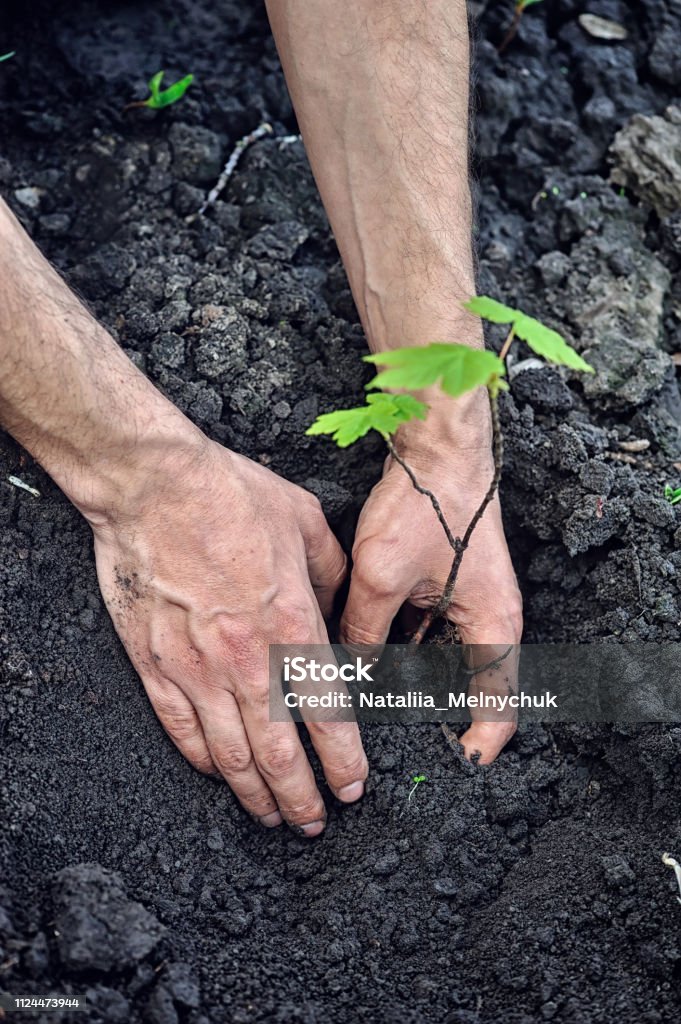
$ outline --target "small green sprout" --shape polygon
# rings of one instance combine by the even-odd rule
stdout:
[[[506,49],[512,41],[517,33],[522,17],[526,9],[531,6],[543,0],[516,0],[514,8],[514,15],[510,26],[504,38],[501,43],[497,48],[497,52],[501,55]]]
[[[407,347],[365,356],[364,360],[382,368],[366,386],[368,393],[364,406],[325,413],[319,416],[305,433],[310,436],[329,434],[340,448],[347,447],[374,429],[382,436],[394,461],[404,470],[415,490],[428,498],[454,553],[450,572],[440,599],[425,614],[410,643],[421,643],[432,622],[449,607],[460,566],[475,529],[495,495],[500,481],[503,459],[503,440],[499,418],[498,395],[501,390],[507,390],[505,358],[515,338],[522,340],[538,355],[553,363],[584,372],[594,372],[592,367],[556,332],[524,313],[483,295],[463,304],[466,310],[493,323],[508,324],[510,328],[500,354],[455,343],[437,343],[411,348]],[[396,389],[409,392],[419,391],[437,385],[447,395],[457,398],[480,387],[486,388],[490,402],[493,438],[494,474],[486,492],[462,536],[454,536],[436,496],[422,485],[393,442],[392,437],[401,425],[411,420],[427,418],[427,406],[410,394],[393,394],[380,389]]]
[[[152,77],[148,84],[150,95],[146,100],[133,102],[127,105],[124,110],[134,108],[145,107],[156,110],[164,108],[178,102],[184,95],[194,79],[194,75],[190,73],[166,89],[161,89],[161,83],[165,73],[162,69]]]
[[[417,789],[420,785],[428,780],[427,774],[422,773],[413,775],[411,781],[413,784],[411,789],[408,795],[408,802],[410,802]]]
[[[1,55],[0,56],[0,63],[7,60],[11,58],[15,55],[16,51],[12,51]]]
[[[675,505],[681,502],[681,487],[677,488],[673,488],[669,485],[666,485],[664,491],[664,496],[671,505]]]

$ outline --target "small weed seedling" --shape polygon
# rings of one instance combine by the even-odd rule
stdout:
[[[347,447],[374,429],[383,437],[392,457],[406,473],[416,491],[428,498],[453,552],[453,560],[443,592],[437,603],[426,612],[410,643],[419,644],[425,636],[432,622],[443,614],[450,605],[461,563],[475,529],[497,492],[503,464],[503,438],[499,419],[498,392],[509,388],[504,379],[506,371],[504,360],[514,340],[521,339],[538,355],[555,364],[586,372],[594,371],[576,351],[567,344],[560,334],[520,311],[487,297],[475,297],[463,305],[467,310],[487,321],[511,326],[499,355],[489,351],[455,343],[432,343],[425,347],[405,348],[364,356],[365,361],[386,367],[369,382],[366,403],[361,407],[321,414],[305,433],[309,435],[330,435],[340,448]],[[410,394],[393,394],[379,389],[386,388],[415,391],[438,384],[444,393],[455,398],[482,386],[487,389],[490,403],[493,437],[494,473],[486,492],[462,536],[454,536],[435,494],[420,484],[413,470],[399,453],[392,439],[400,425],[410,420],[426,418],[428,407]]]
[[[177,102],[182,98],[193,81],[195,75],[189,74],[177,82],[165,89],[161,89],[161,84],[165,71],[158,71],[150,80],[148,84],[150,95],[146,100],[132,102],[126,105],[125,110],[136,108],[145,107],[156,110],[164,108]]]
[[[664,491],[664,496],[671,505],[675,505],[681,502],[681,487],[677,488],[673,488],[669,485],[666,485]]]
[[[681,865],[672,857],[667,853],[663,853],[662,858],[663,865],[673,868],[675,872],[678,885],[681,893]],[[678,903],[681,903],[681,896],[677,896]]]
[[[513,19],[503,40],[497,48],[497,52],[501,55],[507,48],[513,40],[518,31],[523,14],[527,8],[537,3],[541,2],[541,0],[516,0]]]
[[[422,784],[427,781],[427,775],[422,773],[413,775],[411,781],[413,784],[411,789],[408,795],[408,802],[412,802],[411,801],[418,787]]]
[[[0,63],[5,61],[11,58],[15,55],[16,51],[12,51],[1,55],[0,56]]]

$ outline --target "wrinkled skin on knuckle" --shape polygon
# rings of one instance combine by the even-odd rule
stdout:
[[[379,601],[389,599],[394,592],[396,571],[395,567],[398,563],[395,555],[390,555],[388,547],[381,542],[360,542],[353,553],[354,564],[353,571],[353,581],[369,599]]]
[[[298,766],[299,762],[297,749],[291,741],[285,740],[280,740],[270,744],[261,754],[258,761],[258,765],[263,776],[269,779],[277,780],[289,778]]]
[[[317,797],[311,797],[291,802],[280,803],[280,809],[286,821],[290,824],[304,824],[311,821],[320,819],[324,820],[326,816],[325,810],[323,805]]]
[[[307,595],[291,595],[273,608],[273,621],[270,630],[273,643],[292,645],[301,645],[319,642],[317,634],[317,619],[313,605]]]
[[[166,730],[175,739],[180,742],[192,739],[196,736],[199,729],[198,717],[193,709],[186,709],[173,700],[172,696],[165,696],[162,691],[156,690],[149,695],[156,714]]]
[[[356,724],[343,721],[321,721],[314,723],[314,730],[317,739],[327,741],[326,752],[323,760],[325,773],[328,779],[329,774],[348,776],[347,781],[355,781],[366,778],[368,771],[368,763],[362,748],[358,730]]]
[[[248,745],[239,743],[230,743],[225,740],[211,746],[211,753],[214,763],[223,776],[232,776],[245,773],[254,765],[252,752]]]

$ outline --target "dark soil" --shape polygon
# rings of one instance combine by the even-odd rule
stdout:
[[[159,727],[100,601],[88,528],[38,466],[5,436],[0,439],[0,988],[9,992],[88,992],[90,1011],[62,1019],[116,1022],[518,1022],[668,1022],[681,1014],[681,913],[662,851],[681,852],[677,785],[681,728],[572,726],[523,728],[497,763],[482,770],[449,750],[436,726],[364,728],[372,775],[362,804],[342,810],[329,798],[329,826],[322,840],[307,843],[284,829],[264,834],[241,812],[225,786],[193,773]],[[357,400],[364,380],[362,333],[301,145],[264,140],[249,150],[215,211],[187,225],[237,139],[267,118],[281,136],[296,128],[263,10],[244,1],[25,2],[4,4],[0,19],[0,52],[15,48],[18,56],[0,66],[0,188],[36,240],[149,377],[210,435],[318,492],[343,543],[349,544],[357,511],[381,467],[382,450],[370,440],[342,454],[302,433],[318,411]],[[551,0],[529,10],[503,60],[495,56],[513,5],[472,2],[478,22],[478,143],[480,288],[558,325],[598,368],[594,379],[574,380],[553,369],[517,365],[503,411],[508,440],[503,496],[508,534],[526,603],[528,642],[677,640],[681,615],[681,517],[661,496],[665,482],[678,483],[680,392],[669,353],[681,350],[681,226],[678,214],[657,215],[642,188],[610,184],[608,146],[633,113],[662,114],[681,85],[681,7],[676,0]],[[197,81],[180,104],[160,114],[121,111],[161,66],[172,76],[194,71]],[[612,43],[591,38],[575,19],[586,8],[628,27],[628,40]],[[14,473],[41,490],[39,500],[5,482]],[[429,776],[408,805],[409,778],[420,769]]]

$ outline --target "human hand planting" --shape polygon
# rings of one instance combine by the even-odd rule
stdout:
[[[400,466],[389,455],[380,481],[373,489],[361,513],[355,537],[350,591],[341,624],[342,641],[351,644],[383,644],[393,619],[405,602],[424,610],[436,604],[444,588],[452,561],[452,551],[427,498],[417,492]],[[493,469],[485,407],[480,405],[478,396],[467,401],[469,408],[475,407],[472,430],[461,422],[469,414],[464,405],[435,400],[430,421],[403,425],[398,446],[422,486],[436,494],[453,534],[461,537],[484,492]],[[522,602],[504,535],[497,496],[474,530],[466,556],[462,561],[453,598],[445,616],[457,625],[464,644],[490,645],[491,659],[502,646],[519,644],[522,632]],[[506,720],[494,722],[472,710],[473,724],[459,739],[468,758],[478,753],[480,764],[493,761],[516,730],[515,722]],[[508,685],[516,690],[517,660],[510,658]]]
[[[244,807],[265,826],[279,825],[282,818],[311,837],[323,830],[326,811],[294,723],[269,721],[269,644],[328,644],[322,612],[330,611],[333,595],[345,576],[346,560],[314,496],[254,463],[208,440],[194,466],[167,464],[134,509],[93,522],[98,578],[109,612],[163,727],[187,759],[200,771],[222,775]],[[308,723],[308,729],[330,787],[339,799],[349,803],[361,797],[368,768],[356,723]]]

